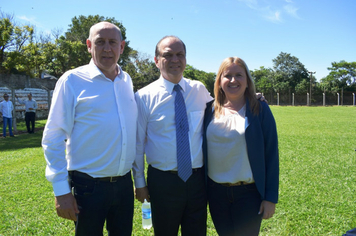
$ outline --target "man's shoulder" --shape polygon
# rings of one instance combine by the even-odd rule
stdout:
[[[188,86],[196,88],[202,88],[206,89],[205,85],[200,81],[196,80],[189,79],[187,78],[183,78]]]
[[[159,80],[160,79],[158,79],[154,81],[144,87],[140,89],[135,93],[140,96],[141,96],[145,95],[158,93],[159,89],[160,87],[161,89],[161,86]]]
[[[203,83],[197,80],[193,80],[185,78],[184,79],[186,83],[187,90],[196,94],[194,95],[200,97],[205,97],[210,101],[209,97],[211,97],[209,92]]]
[[[80,78],[85,77],[89,78],[90,74],[90,69],[89,65],[84,65],[67,71],[59,78],[60,81],[64,81],[64,80]]]
[[[88,65],[84,65],[73,69],[67,71],[66,73],[75,75],[82,74],[89,74],[92,68],[91,68],[90,64],[86,64]]]
[[[131,78],[131,76],[127,73],[129,72],[124,71],[120,66],[122,73],[126,76],[127,76]]]

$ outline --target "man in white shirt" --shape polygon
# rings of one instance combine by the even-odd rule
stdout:
[[[42,143],[47,164],[46,177],[52,183],[55,196],[55,203],[58,216],[76,221],[76,235],[102,235],[105,221],[109,235],[131,235],[134,203],[133,186],[130,171],[135,158],[137,109],[133,91],[132,81],[129,75],[121,69],[117,63],[124,49],[125,42],[118,27],[108,22],[101,22],[91,27],[87,45],[88,51],[92,54],[92,59],[89,64],[66,72],[58,81],[53,94],[52,103],[47,123],[44,132]]]
[[[136,160],[133,167],[137,199],[142,202],[146,199],[151,201],[153,228],[156,236],[169,236],[178,234],[179,226],[181,226],[181,232],[183,236],[193,236],[206,235],[207,201],[203,163],[202,148],[202,127],[204,111],[206,107],[206,103],[212,100],[210,94],[201,82],[183,78],[183,74],[186,64],[186,51],[184,43],[178,38],[174,36],[166,36],[158,42],[156,47],[155,60],[156,66],[160,69],[161,75],[159,79],[138,91],[135,96],[138,108],[138,116],[137,149]],[[175,99],[177,92],[173,90],[176,84],[180,85],[186,108],[189,127],[188,132],[192,173],[186,182],[178,176],[175,111]],[[146,154],[146,160],[149,165],[147,175],[147,188],[144,173],[144,154]]]
[[[9,128],[9,133],[10,137],[14,137],[12,130],[12,112],[14,108],[12,103],[13,102],[9,101],[9,96],[6,92],[3,97],[4,97],[4,101],[0,103],[0,113],[2,114],[3,120],[3,137],[6,138],[6,131],[7,125]]]
[[[32,93],[29,93],[28,96],[28,100],[20,100],[16,94],[15,96],[20,104],[24,104],[25,106],[25,120],[28,133],[34,133],[35,127],[35,119],[37,106],[37,102],[33,99],[32,98]],[[30,125],[31,123],[31,127],[30,129]]]

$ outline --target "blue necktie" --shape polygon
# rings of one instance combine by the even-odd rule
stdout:
[[[181,92],[181,88],[178,84],[173,87],[176,92],[175,103],[175,111],[176,133],[177,160],[178,166],[178,176],[185,182],[188,180],[192,173],[192,168],[190,150],[189,137],[188,133],[189,127],[186,108],[183,96]]]

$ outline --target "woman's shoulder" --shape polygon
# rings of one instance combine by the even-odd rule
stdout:
[[[269,104],[265,101],[258,100],[260,107],[260,111],[264,112],[262,111],[266,109],[269,110],[270,110]]]

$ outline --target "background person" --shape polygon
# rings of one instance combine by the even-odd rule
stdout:
[[[28,96],[28,100],[20,100],[16,94],[15,97],[16,97],[18,102],[25,105],[25,120],[28,134],[29,133],[34,133],[35,127],[35,119],[36,115],[37,103],[33,98],[32,100],[32,93],[30,93],[26,96]],[[30,126],[31,123],[31,128]]]
[[[9,101],[9,96],[6,92],[3,97],[4,97],[4,102],[3,100],[0,104],[0,113],[2,114],[3,120],[3,137],[6,138],[6,129],[8,125],[9,133],[10,137],[14,137],[12,130],[12,112],[14,109],[14,107],[11,101]]]
[[[278,198],[279,166],[278,141],[275,121],[267,104],[256,99],[255,94],[255,87],[247,66],[242,59],[235,57],[229,57],[222,62],[217,75],[214,89],[215,101],[208,104],[205,114],[204,123],[204,156],[208,164],[208,199],[211,216],[219,236],[236,235],[258,235],[262,218],[267,219],[273,216]]]
[[[131,235],[134,206],[134,200],[133,185],[130,171],[135,157],[137,117],[137,111],[132,81],[129,75],[121,69],[117,63],[124,49],[125,43],[122,38],[120,28],[108,22],[101,22],[91,27],[87,45],[88,50],[91,54],[92,59],[89,64],[66,72],[57,82],[47,123],[44,132],[42,143],[47,164],[46,171],[46,176],[53,186],[57,214],[61,217],[76,221],[76,235],[102,235],[105,221],[109,235]]]

